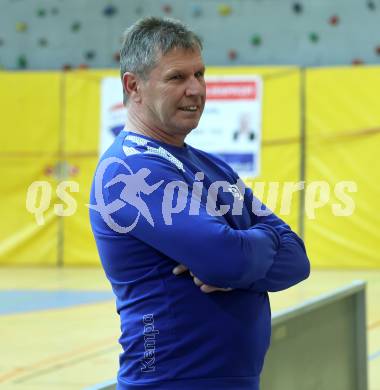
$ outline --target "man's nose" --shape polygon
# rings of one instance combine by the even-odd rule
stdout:
[[[205,94],[205,88],[204,83],[203,83],[195,77],[191,77],[193,78],[189,79],[188,83],[186,87],[186,96],[201,96]]]

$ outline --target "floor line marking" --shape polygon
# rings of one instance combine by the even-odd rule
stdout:
[[[44,368],[49,366],[60,361],[74,357],[95,349],[100,348],[111,343],[114,344],[116,340],[115,337],[111,337],[99,342],[99,341],[82,347],[75,350],[69,351],[62,354],[49,357],[26,366],[13,369],[7,372],[0,376],[0,383],[18,376],[23,375],[30,371],[37,369]]]
[[[368,360],[371,361],[377,359],[379,356],[380,358],[380,350],[378,350],[378,351],[368,356]]]
[[[376,321],[374,323],[370,324],[367,326],[367,330],[371,330],[376,328],[380,326],[380,320]]]
[[[16,379],[11,382],[13,383],[22,383],[32,378],[47,374],[69,366],[77,364],[95,357],[100,356],[113,350],[119,349],[117,348],[119,347],[115,345],[110,347],[105,348],[99,351],[93,352],[61,363],[57,363],[50,367],[45,368],[35,371]]]
[[[103,389],[106,386],[108,386],[116,384],[116,379],[112,379],[95,385],[89,386],[91,387],[87,387],[83,390],[99,390]]]

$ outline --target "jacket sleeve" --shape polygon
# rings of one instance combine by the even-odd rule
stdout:
[[[195,215],[191,215],[190,206],[191,189],[184,185],[184,178],[177,168],[164,159],[154,155],[145,155],[143,161],[141,156],[132,156],[129,162],[134,174],[143,167],[148,168],[150,172],[145,181],[148,186],[156,186],[161,183],[153,192],[147,191],[139,193],[138,198],[146,204],[149,213],[142,209],[138,212],[136,207],[126,202],[125,206],[111,214],[112,220],[121,226],[134,226],[128,233],[141,241],[154,248],[176,262],[186,265],[203,282],[215,286],[248,289],[253,288],[255,282],[260,283],[259,289],[272,267],[281,242],[280,231],[265,220],[256,223],[247,230],[235,230],[228,225],[223,217],[210,215],[207,211],[205,206],[201,201],[199,212]],[[124,186],[120,183],[102,190],[106,205],[119,198]],[[118,171],[109,176],[108,181],[113,179],[122,172]],[[132,195],[138,191],[131,186],[127,189]]]
[[[246,199],[247,205],[251,211],[251,217],[252,227],[261,224],[271,228],[276,231],[279,237],[279,244],[272,263],[268,268],[264,276],[252,284],[250,289],[259,292],[272,292],[284,290],[300,282],[308,277],[310,273],[310,263],[308,259],[303,241],[297,234],[293,232],[289,226],[272,212],[255,197],[250,189],[246,188]]]

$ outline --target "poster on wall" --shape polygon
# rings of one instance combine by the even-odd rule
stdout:
[[[123,93],[120,78],[114,77],[107,77],[102,79],[101,84],[101,106],[100,111],[101,115],[100,122],[100,133],[99,154],[102,155],[112,143],[115,138],[123,128],[126,120],[127,111],[123,103]]]
[[[192,131],[186,139],[186,143],[208,152],[216,154],[226,161],[241,177],[255,177],[259,175],[260,163],[262,102],[263,89],[261,77],[248,75],[244,76],[238,76],[208,76],[206,80],[207,88],[207,99],[204,111],[198,127]],[[123,127],[127,113],[122,103],[122,92],[119,78],[103,78],[101,88],[101,122],[100,151],[101,155],[109,147],[113,140]]]
[[[261,131],[262,96],[262,81],[259,76],[223,76],[207,77],[207,100],[203,114],[197,128],[186,138],[186,142],[195,147],[218,155],[224,160],[242,177],[255,177],[259,175],[260,163]]]

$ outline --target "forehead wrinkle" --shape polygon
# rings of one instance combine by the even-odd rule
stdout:
[[[173,64],[169,64],[167,68],[163,71],[165,75],[172,73],[186,73],[188,72],[193,73],[194,69],[197,73],[199,71],[203,71],[205,70],[205,66],[202,61],[198,64],[190,64],[185,60],[179,60],[178,62]],[[184,64],[186,66],[181,66]]]
[[[166,54],[162,53],[158,54],[156,66],[152,70],[149,77],[151,79],[166,77],[176,72],[183,73],[193,73],[195,69],[195,71],[205,70],[205,65],[200,51],[195,50],[191,50],[179,49],[177,48],[170,51]],[[189,56],[191,56],[190,62],[189,60]]]

